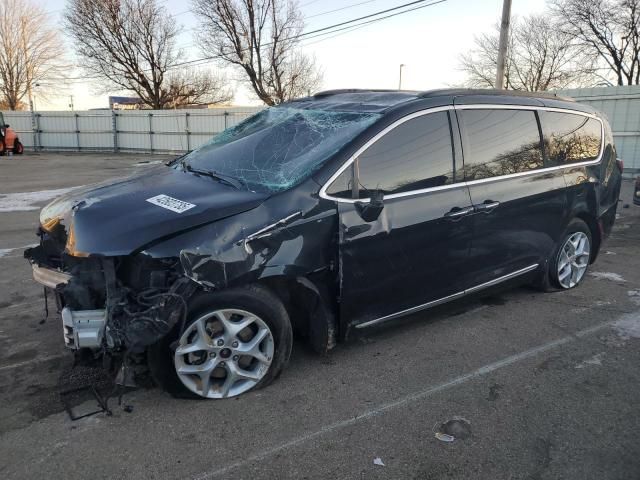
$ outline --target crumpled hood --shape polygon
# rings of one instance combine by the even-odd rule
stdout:
[[[77,252],[110,256],[127,255],[156,240],[165,238],[208,223],[255,208],[267,198],[267,194],[239,190],[210,178],[203,177],[164,166],[147,168],[144,173],[107,183],[99,184],[75,190],[53,201],[42,210],[40,218],[42,224],[54,218],[59,218],[69,236],[70,225],[73,229],[73,240]]]

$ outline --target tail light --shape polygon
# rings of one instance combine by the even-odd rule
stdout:
[[[617,157],[616,162],[618,167],[621,173],[623,172],[624,168],[624,161],[622,159],[618,158]]]

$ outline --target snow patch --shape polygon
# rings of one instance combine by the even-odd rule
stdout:
[[[613,327],[616,332],[623,340],[627,340],[633,338],[640,338],[640,311],[624,315],[617,321],[613,325]]]
[[[592,272],[588,274],[598,280],[607,280],[617,282],[626,282],[626,280],[620,275],[616,273],[610,272]]]
[[[10,255],[13,251],[20,250],[37,246],[39,244],[31,244],[26,246],[11,248],[0,249],[0,258],[6,257],[10,256]]]
[[[640,290],[631,290],[627,292],[630,301],[635,304],[639,306],[640,306]]]
[[[30,192],[13,193],[5,194],[0,194],[0,212],[24,211],[33,210],[37,210],[41,207],[36,204],[48,201],[67,193],[76,188],[81,188],[79,187],[72,187],[68,188]]]

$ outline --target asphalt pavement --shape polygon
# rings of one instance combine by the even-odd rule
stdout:
[[[98,414],[72,422],[59,397],[61,381],[71,368],[71,357],[63,346],[61,322],[53,315],[44,321],[42,291],[33,281],[21,251],[37,241],[38,208],[67,189],[138,171],[167,157],[146,155],[45,153],[0,158],[0,388],[0,479],[60,478],[257,479],[640,479],[640,208],[631,204],[631,181],[625,181],[615,227],[583,285],[569,292],[543,293],[524,286],[417,314],[383,327],[367,330],[324,356],[315,354],[301,342],[296,342],[290,364],[278,381],[262,390],[222,401],[175,400],[159,389],[147,387],[125,394],[121,407],[112,399],[113,415]],[[91,411],[97,402],[90,400],[74,406],[74,411]]]

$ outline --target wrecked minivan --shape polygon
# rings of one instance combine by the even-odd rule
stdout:
[[[40,214],[40,245],[26,251],[36,281],[53,293],[62,319],[64,341],[69,349],[115,360],[124,370],[132,359],[145,360],[155,381],[174,395],[213,398],[231,397],[271,383],[289,360],[294,333],[304,339],[318,352],[326,352],[356,328],[365,328],[503,284],[534,283],[546,289],[568,289],[579,285],[615,220],[621,177],[609,126],[595,110],[566,99],[494,91],[446,90],[424,92],[343,90],[325,92],[266,109],[223,132],[193,152],[130,177],[71,192],[46,206]]]

